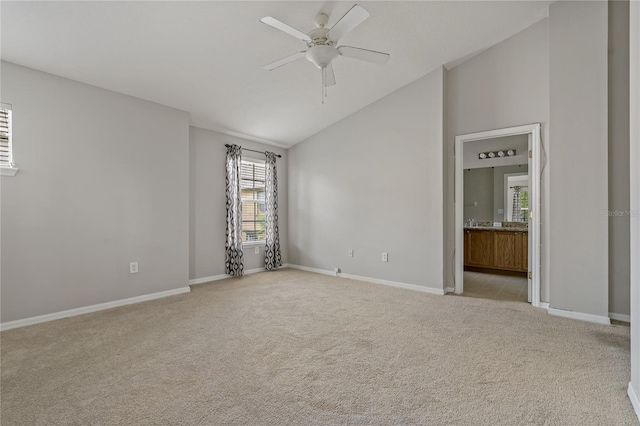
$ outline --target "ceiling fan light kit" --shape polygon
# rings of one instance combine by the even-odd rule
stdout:
[[[263,66],[263,69],[270,71],[304,57],[321,70],[322,82],[322,99],[323,103],[326,96],[326,88],[335,84],[335,78],[332,65],[332,61],[339,56],[343,56],[379,64],[384,64],[389,60],[390,54],[348,46],[336,46],[339,39],[343,37],[367,19],[371,15],[363,8],[355,4],[331,29],[326,28],[329,18],[326,13],[318,13],[314,19],[315,28],[306,34],[272,17],[261,18],[261,22],[295,37],[307,43],[307,50],[295,53],[279,60]]]
[[[326,45],[315,45],[309,49],[306,53],[306,59],[310,61],[320,69],[325,68],[330,64],[333,59],[339,55],[337,49],[332,46]]]

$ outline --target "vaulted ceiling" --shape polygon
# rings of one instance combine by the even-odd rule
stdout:
[[[305,43],[259,22],[263,16],[272,16],[305,32],[314,28],[313,17],[320,12],[328,14],[330,27],[353,6],[354,2],[213,1],[209,2],[16,2],[2,1],[1,6],[1,58],[7,61],[187,111],[193,125],[285,147],[293,145],[444,64],[449,64],[496,44],[545,17],[549,1],[529,1],[359,2],[371,14],[370,18],[342,39],[339,43],[391,53],[391,60],[384,66],[341,57],[333,61],[337,84],[328,88],[328,98],[321,104],[321,72],[309,62],[301,60],[269,72],[260,67],[306,47]]]

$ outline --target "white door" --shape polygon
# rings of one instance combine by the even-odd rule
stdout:
[[[533,177],[535,174],[532,172],[534,169],[533,159],[531,154],[533,151],[533,139],[531,133],[528,137],[528,186],[530,203],[529,204],[528,224],[531,223],[532,214],[534,210],[530,200],[538,200],[538,194],[532,194],[531,192],[535,190],[534,186]],[[531,269],[534,264],[533,252],[534,252],[532,243],[536,242],[534,237],[533,239],[533,232],[529,232],[528,235],[528,271],[527,275],[528,291],[528,302],[532,303],[532,278]]]

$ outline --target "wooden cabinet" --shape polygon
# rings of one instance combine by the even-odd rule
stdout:
[[[493,240],[494,246],[494,267],[498,269],[513,270],[521,270],[523,262],[522,242],[524,233],[520,232],[506,231],[494,231],[494,236]]]
[[[494,260],[494,254],[493,231],[476,230],[472,231],[465,231],[466,240],[465,249],[465,263],[471,266],[486,267],[492,267]]]
[[[465,266],[494,269],[519,272],[527,272],[528,268],[528,233],[520,231],[510,231],[505,229],[485,230],[465,229],[464,252],[464,262]]]

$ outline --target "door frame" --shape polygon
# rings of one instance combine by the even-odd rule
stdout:
[[[454,191],[455,205],[455,253],[454,258],[455,274],[455,293],[462,294],[464,287],[463,277],[464,267],[464,175],[463,150],[466,143],[501,137],[517,135],[528,135],[529,162],[529,230],[528,279],[532,306],[540,307],[540,256],[541,248],[540,244],[541,158],[542,154],[541,141],[541,127],[540,123],[519,126],[492,130],[455,136],[455,187]]]

